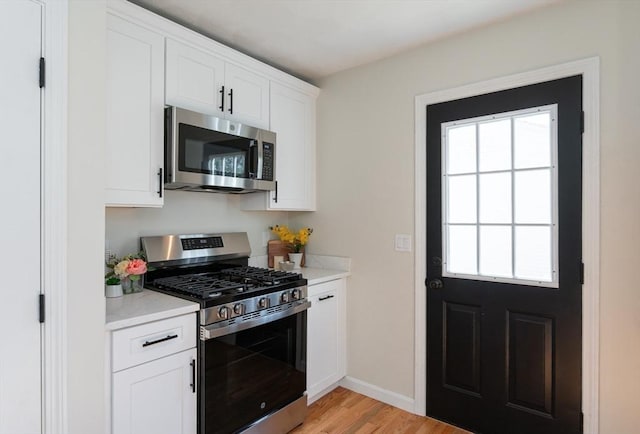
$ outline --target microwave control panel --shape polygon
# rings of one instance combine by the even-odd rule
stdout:
[[[273,172],[274,160],[273,143],[263,142],[263,158],[262,179],[264,180],[273,181]]]

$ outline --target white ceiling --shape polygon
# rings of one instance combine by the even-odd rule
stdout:
[[[249,55],[306,80],[314,82],[327,75],[389,56],[450,35],[506,19],[561,0],[129,0],[169,18]]]

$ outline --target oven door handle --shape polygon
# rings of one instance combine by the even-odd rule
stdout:
[[[230,325],[220,324],[215,324],[200,327],[200,336],[201,340],[207,340],[226,335],[237,332],[268,323],[299,313],[311,307],[311,302],[305,300],[298,302],[291,307],[285,310],[279,311],[266,315],[254,318],[241,322],[236,322]]]

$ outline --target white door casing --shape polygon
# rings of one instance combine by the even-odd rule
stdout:
[[[414,397],[414,413],[424,415],[426,407],[426,295],[425,287],[426,269],[426,120],[426,105],[439,103],[576,75],[583,75],[583,107],[584,111],[582,212],[583,218],[583,239],[582,252],[584,265],[582,350],[582,409],[584,416],[584,434],[597,434],[599,423],[599,299],[600,229],[599,138],[599,58],[595,57],[458,87],[416,96],[414,109],[415,121],[415,190],[415,271],[414,282],[415,286]]]
[[[0,174],[0,193],[5,204],[0,232],[0,261],[4,270],[0,291],[2,298],[0,305],[0,340],[3,344],[0,359],[0,434],[31,434],[41,432],[41,327],[38,314],[41,289],[41,182],[40,173],[41,151],[41,90],[39,84],[39,62],[42,55],[41,32],[42,4],[28,1],[0,2],[0,51],[3,55],[3,65],[0,69],[0,119],[3,136],[1,144],[4,166]]]

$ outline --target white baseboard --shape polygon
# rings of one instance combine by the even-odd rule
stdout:
[[[340,385],[345,388],[385,403],[411,413],[415,413],[414,404],[415,406],[414,399],[381,388],[366,382],[347,376],[340,381]]]

